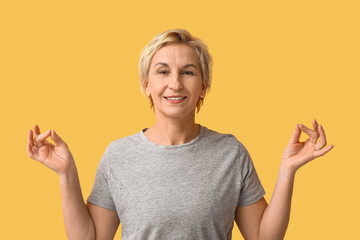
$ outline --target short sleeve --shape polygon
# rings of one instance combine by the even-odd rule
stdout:
[[[266,194],[258,176],[251,158],[246,148],[239,142],[240,147],[239,160],[239,170],[241,174],[241,181],[240,186],[241,186],[239,199],[238,206],[246,206],[256,202],[262,198]]]
[[[109,161],[110,161],[108,156],[109,154],[109,146],[104,153],[99,163],[96,174],[94,183],[90,194],[87,200],[89,202],[98,206],[111,210],[116,211],[116,209],[111,193],[109,185]]]

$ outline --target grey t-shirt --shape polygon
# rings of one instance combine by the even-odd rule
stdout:
[[[251,159],[245,147],[231,134],[221,134],[201,126],[199,135],[192,141],[184,144],[168,146],[158,145],[150,141],[144,134],[144,130],[130,136],[116,140],[110,143],[100,161],[91,193],[87,201],[94,204],[117,212],[122,225],[122,240],[143,239],[194,239],[198,240],[225,239],[231,239],[234,222],[236,207],[249,205],[260,199],[265,193],[254,167]]]

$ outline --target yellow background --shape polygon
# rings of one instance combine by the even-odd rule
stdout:
[[[266,198],[270,199],[277,175],[281,156],[296,123],[310,124],[315,117],[324,126],[330,143],[336,146],[329,154],[305,166],[298,172],[295,185],[291,219],[286,239],[359,239],[359,140],[359,93],[360,67],[359,8],[358,1],[204,1],[38,1],[14,1],[0,2],[0,52],[1,156],[0,239],[66,239],[63,223],[58,179],[57,175],[28,157],[25,150],[27,131],[36,123],[44,130],[54,128],[69,145],[77,163],[84,197],[90,193],[98,163],[106,147],[111,141],[137,132],[153,124],[154,117],[147,101],[139,92],[138,63],[140,51],[153,36],[168,29],[180,27],[186,29],[206,42],[214,59],[213,87],[197,117],[198,123],[220,132],[233,133],[248,148],[267,193]],[[233,231],[233,239],[242,239],[236,224]]]

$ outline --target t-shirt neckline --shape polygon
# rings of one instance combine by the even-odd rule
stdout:
[[[175,145],[162,145],[155,143],[151,141],[146,137],[144,133],[148,128],[146,128],[142,129],[139,133],[142,140],[146,143],[151,145],[155,147],[167,149],[175,148],[179,148],[186,147],[190,145],[194,144],[201,138],[204,133],[205,129],[206,128],[199,124],[200,128],[200,131],[197,137],[186,143]]]

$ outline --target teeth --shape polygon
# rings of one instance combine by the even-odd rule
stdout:
[[[180,100],[186,98],[184,97],[167,97],[167,99],[172,100]]]

